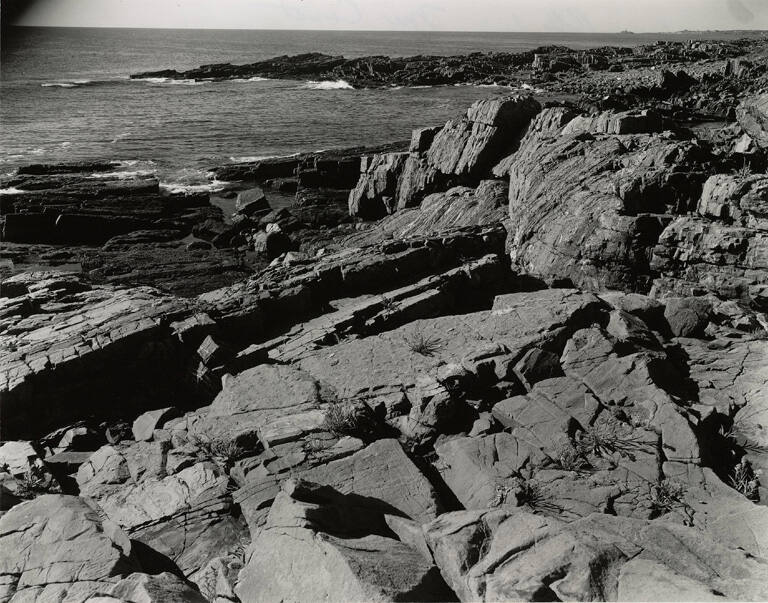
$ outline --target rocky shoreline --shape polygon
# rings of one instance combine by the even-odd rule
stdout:
[[[468,55],[395,57],[375,56],[352,58],[313,53],[280,56],[254,63],[238,65],[228,63],[205,65],[185,71],[170,69],[132,74],[131,79],[159,78],[175,80],[220,81],[259,78],[341,82],[353,88],[380,88],[426,86],[471,85],[537,89],[542,88],[549,94],[585,96],[584,101],[602,104],[602,108],[627,109],[641,101],[680,106],[688,111],[724,116],[738,104],[737,95],[758,90],[751,79],[766,72],[760,59],[768,48],[767,39],[752,37],[732,41],[710,40],[679,42],[660,42],[634,47],[606,47],[578,50],[562,46],[547,46],[516,53],[473,53]],[[728,76],[736,76],[737,85]]]
[[[125,177],[111,163],[29,166],[3,181],[0,307],[0,600],[258,601],[273,600],[479,601],[526,600],[762,600],[768,597],[768,496],[761,475],[768,465],[768,81],[760,60],[763,46],[752,43],[657,44],[645,54],[599,49],[577,67],[558,68],[556,56],[580,57],[557,48],[528,58],[569,98],[500,95],[478,102],[444,125],[415,130],[409,142],[212,167],[212,177],[227,185],[214,195],[167,192],[153,176]],[[352,66],[311,56],[304,78],[347,75]],[[659,84],[648,85],[643,70],[663,65]],[[479,56],[464,69],[479,72],[487,57]],[[289,208],[271,205],[278,196],[294,197]],[[382,59],[373,62],[368,78],[384,70]],[[235,77],[222,67],[212,77]]]

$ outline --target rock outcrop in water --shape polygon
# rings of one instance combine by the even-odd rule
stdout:
[[[716,57],[720,59],[743,56],[753,41],[745,39],[731,42],[693,42],[687,43],[663,42],[631,48],[607,47],[577,51],[561,46],[542,47],[519,53],[494,52],[452,56],[420,56],[403,57],[371,56],[352,58],[313,53],[290,56],[284,55],[249,64],[235,65],[229,63],[211,64],[184,71],[171,69],[133,74],[132,78],[159,78],[205,80],[221,80],[259,77],[281,79],[344,81],[356,87],[368,87],[468,84],[505,84],[515,81],[523,70],[550,74],[594,70],[620,70],[641,66],[666,66],[672,63],[683,64]],[[691,79],[666,71],[659,84],[661,88],[678,89],[691,85]]]
[[[61,217],[77,215],[150,220],[107,241],[77,240],[82,249],[108,259],[110,250],[163,249],[182,240],[162,233],[170,228],[212,244],[206,254],[270,253],[255,270],[244,261],[223,282],[201,278],[183,295],[158,289],[157,271],[134,274],[140,285],[91,271],[15,271],[0,282],[0,596],[2,600],[260,601],[265,600],[489,601],[526,600],[762,600],[768,597],[768,497],[761,473],[768,469],[768,276],[764,97],[742,94],[734,123],[691,129],[692,114],[656,107],[638,80],[630,107],[593,108],[515,96],[482,101],[442,127],[416,130],[407,151],[402,146],[275,159],[219,168],[239,194],[229,222],[205,202],[145,189],[147,182],[115,182],[83,175],[109,174],[109,165],[28,167],[13,177],[21,189],[3,197],[6,228],[30,215]],[[550,48],[533,59],[536,71],[566,73],[580,69],[575,53]],[[673,71],[661,74],[655,94],[680,99],[700,85]],[[701,47],[658,44],[648,61],[700,60]],[[712,64],[735,82],[751,67],[724,60],[744,47],[724,44],[709,48],[723,59]],[[602,70],[631,52],[588,53],[588,64]],[[270,196],[282,190],[295,194],[296,206],[272,210]],[[3,242],[3,254],[32,253],[40,243]],[[315,56],[304,66],[347,67]]]

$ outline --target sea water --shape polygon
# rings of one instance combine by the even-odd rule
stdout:
[[[192,190],[218,186],[208,181],[208,171],[215,165],[299,152],[406,140],[412,128],[441,124],[476,100],[498,92],[485,87],[459,86],[356,90],[343,81],[297,81],[256,78],[215,82],[180,81],[161,78],[130,80],[131,73],[169,68],[181,70],[217,62],[247,63],[279,55],[316,51],[349,57],[379,54],[397,56],[425,54],[446,55],[483,51],[516,52],[554,43],[580,48],[608,45],[632,46],[662,39],[689,39],[691,34],[676,35],[417,32],[359,32],[57,28],[13,28],[4,45],[0,71],[0,174],[29,163],[105,160],[119,161],[123,173],[159,172],[163,185],[173,190]]]

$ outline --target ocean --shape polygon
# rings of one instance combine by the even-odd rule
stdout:
[[[440,124],[476,100],[495,93],[487,88],[463,86],[354,91],[342,82],[306,82],[260,79],[219,82],[195,82],[127,79],[131,73],[168,68],[185,69],[216,62],[246,63],[279,55],[316,51],[352,57],[377,54],[404,56],[423,54],[447,55],[483,51],[521,51],[552,43],[578,48],[612,45],[632,46],[660,39],[683,40],[693,37],[738,37],[743,34],[558,34],[536,33],[382,32],[51,28],[13,28],[11,41],[3,51],[0,74],[0,174],[29,163],[99,160],[118,160],[126,172],[156,171],[167,188],[179,190],[211,187],[206,174],[211,167],[223,163],[339,147],[374,144],[406,139],[413,128]]]

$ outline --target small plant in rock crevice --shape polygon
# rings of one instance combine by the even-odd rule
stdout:
[[[683,514],[687,525],[692,525],[693,517],[692,519],[693,511],[685,501],[685,487],[679,483],[667,478],[650,485],[649,499],[650,497],[651,507],[657,516],[663,515],[673,512],[679,512]]]
[[[576,443],[576,450],[583,455],[592,454],[599,457],[605,457],[617,453],[622,457],[631,460],[635,460],[635,453],[644,450],[650,451],[651,446],[633,434],[622,435],[604,424],[589,426],[580,436]]]
[[[428,336],[421,332],[416,332],[412,335],[404,339],[409,349],[413,352],[427,357],[432,356],[442,347],[442,341],[438,338]]]
[[[588,468],[589,464],[583,455],[581,451],[574,447],[566,444],[558,447],[554,452],[553,461],[557,467],[565,471],[583,471]]]
[[[225,438],[208,438],[201,436],[194,436],[190,439],[190,443],[199,448],[204,454],[223,466],[228,470],[234,465],[234,463],[245,455],[247,451],[233,440]]]
[[[730,428],[721,428],[720,433],[724,438],[731,441],[733,447],[757,454],[768,454],[768,446],[762,445],[754,441],[758,427],[749,420],[754,418],[759,414],[759,410],[756,409],[751,412],[739,414],[734,420]]]
[[[23,476],[16,478],[16,490],[15,494],[22,499],[29,500],[44,494],[60,493],[61,489],[57,481],[50,475],[35,467],[31,467]]]
[[[527,506],[534,510],[543,504],[546,501],[540,485],[524,479],[521,483],[517,492],[517,500],[520,506]]]
[[[742,166],[734,171],[734,174],[740,182],[746,181],[748,179],[753,175],[752,166],[745,160]]]
[[[323,440],[319,438],[311,438],[306,441],[304,446],[305,450],[311,453],[317,453],[321,452],[326,449],[327,446]]]
[[[564,510],[551,501],[550,497],[539,484],[526,479],[522,479],[515,493],[518,506],[527,507],[534,513],[547,514],[558,514]]]
[[[508,501],[514,502],[515,498],[514,494],[515,490],[512,485],[502,482],[496,483],[494,491],[489,502],[489,507],[492,508],[507,504]]]
[[[749,499],[755,501],[759,501],[759,481],[760,471],[754,471],[749,463],[746,459],[742,459],[734,468],[731,472],[728,479],[730,485],[736,490]]]
[[[386,315],[390,315],[394,313],[397,309],[397,305],[394,300],[386,296],[382,296],[381,300],[382,312]]]
[[[355,407],[341,402],[337,402],[330,405],[325,414],[324,425],[325,429],[332,434],[338,437],[350,436],[354,437],[358,437],[363,434],[365,427],[362,418]]]

